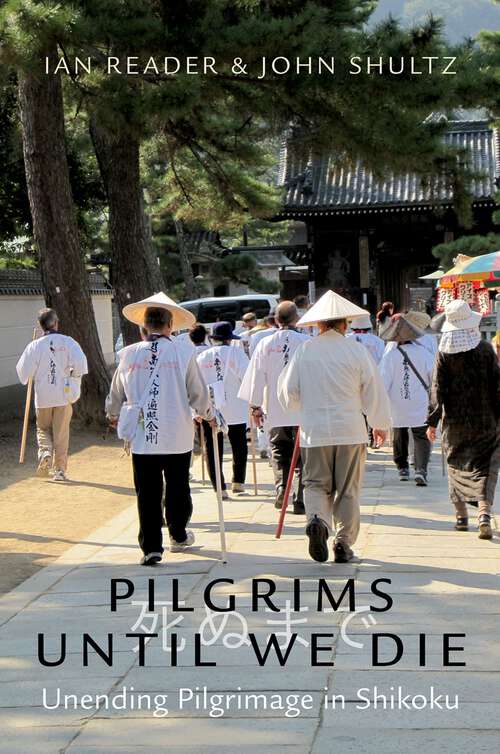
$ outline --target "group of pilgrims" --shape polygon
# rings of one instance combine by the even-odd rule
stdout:
[[[448,304],[444,313],[433,320],[423,311],[395,313],[393,304],[385,303],[375,318],[354,303],[329,290],[313,305],[300,310],[295,301],[281,301],[262,324],[248,311],[238,329],[235,322],[216,322],[209,333],[187,310],[162,293],[124,307],[123,316],[138,326],[138,341],[121,349],[105,407],[107,419],[130,450],[138,509],[141,564],[150,566],[161,562],[164,551],[163,527],[167,527],[170,552],[185,551],[196,539],[188,526],[193,510],[190,482],[194,442],[203,448],[212,486],[220,485],[223,500],[236,502],[245,491],[249,432],[259,432],[262,457],[269,455],[275,482],[275,508],[282,509],[289,476],[294,477],[290,513],[304,517],[310,557],[322,563],[330,558],[328,542],[332,538],[334,562],[351,561],[360,527],[360,503],[367,448],[380,449],[389,437],[400,482],[414,481],[418,488],[428,486],[428,464],[439,427],[448,470],[450,500],[455,509],[455,530],[468,531],[471,506],[476,509],[479,538],[492,539],[491,514],[500,459],[500,370],[495,350],[479,333],[480,315],[459,299]],[[56,311],[44,308],[38,317],[42,335],[27,346],[16,366],[21,383],[34,383],[38,448],[38,475],[65,482],[72,404],[78,399],[81,378],[87,373],[87,361],[77,341],[60,333]],[[231,448],[232,476],[230,489],[222,469],[225,436]],[[291,466],[298,434],[300,452],[296,469]]]

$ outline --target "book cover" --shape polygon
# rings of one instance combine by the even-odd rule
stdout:
[[[500,610],[498,535],[494,496],[500,459],[500,372],[498,361],[500,262],[500,10],[497,0],[238,0],[87,0],[6,0],[0,4],[0,665],[0,754],[225,754],[355,754],[494,752],[499,744],[500,653],[494,639]]]

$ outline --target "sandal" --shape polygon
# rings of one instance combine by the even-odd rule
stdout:
[[[460,531],[468,531],[468,518],[465,516],[457,516],[455,526],[455,530]]]

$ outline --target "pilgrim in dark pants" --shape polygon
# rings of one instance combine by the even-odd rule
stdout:
[[[191,517],[193,508],[189,483],[189,473],[191,453],[184,453],[167,455],[133,454],[132,458],[139,517],[139,544],[144,553],[162,552],[162,539],[163,505],[165,513],[165,518],[170,537],[177,542],[185,542],[187,537],[186,526]]]

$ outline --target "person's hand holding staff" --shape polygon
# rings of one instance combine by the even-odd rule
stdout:
[[[382,448],[387,438],[387,431],[380,429],[373,429],[373,436],[375,448],[378,449]]]
[[[33,387],[33,379],[31,376],[28,381],[24,416],[22,434],[20,451],[19,464],[23,464],[25,461],[25,457],[27,441],[27,433],[28,431],[31,402]],[[34,328],[32,340],[34,341],[37,337],[37,328]]]

